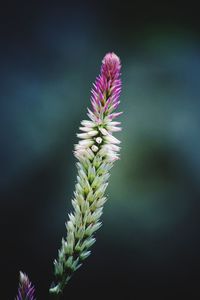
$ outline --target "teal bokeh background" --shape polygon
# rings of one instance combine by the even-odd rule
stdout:
[[[123,130],[118,136],[122,142],[121,160],[113,168],[108,192],[109,200],[105,206],[102,229],[97,233],[97,242],[90,257],[76,274],[66,290],[66,294],[76,298],[82,290],[97,290],[101,285],[101,291],[133,291],[138,288],[195,288],[199,286],[200,260],[199,212],[200,178],[200,141],[199,137],[200,121],[200,57],[199,26],[195,8],[188,7],[165,4],[158,6],[145,2],[146,10],[140,3],[130,4],[111,1],[107,3],[64,3],[45,6],[33,2],[5,7],[1,11],[3,20],[2,45],[0,56],[1,70],[0,128],[1,136],[0,162],[1,222],[1,275],[2,293],[5,299],[12,299],[16,293],[19,269],[27,272],[37,287],[38,299],[47,299],[47,290],[52,278],[52,261],[56,257],[61,238],[65,233],[64,223],[71,208],[71,200],[76,175],[75,162],[72,151],[80,121],[86,118],[86,109],[89,104],[91,86],[99,72],[101,60],[106,52],[114,51],[121,57],[123,87],[121,99],[121,108],[124,113],[121,118]]]

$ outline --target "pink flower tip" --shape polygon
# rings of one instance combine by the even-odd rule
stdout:
[[[107,53],[103,59],[102,62],[104,64],[116,65],[120,65],[120,60],[118,56],[113,52],[109,52],[111,53]]]
[[[121,80],[120,75],[121,67],[121,63],[119,58],[116,54],[112,52],[113,53],[107,53],[104,57],[102,61],[101,71],[99,76],[96,79],[94,86],[92,90],[91,102],[92,106],[92,112],[89,111],[89,117],[95,122],[99,120],[103,120],[106,116],[107,117],[111,114],[117,109],[120,102],[119,100],[121,89]],[[117,116],[118,115],[114,115],[113,118]]]
[[[102,73],[110,73],[111,77],[112,77],[117,74],[118,76],[121,69],[121,63],[119,57],[113,52],[111,52],[106,54],[102,61],[102,70],[101,68]]]

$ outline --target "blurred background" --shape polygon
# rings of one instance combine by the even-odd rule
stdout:
[[[86,109],[89,105],[91,86],[99,72],[101,61],[106,52],[113,51],[120,56],[123,67],[122,71],[123,87],[121,99],[121,109],[125,113],[120,117],[124,131],[117,135],[122,142],[121,160],[113,168],[108,192],[109,200],[104,209],[103,226],[96,236],[97,241],[92,250],[92,254],[73,278],[66,289],[64,299],[77,299],[81,291],[83,300],[101,291],[105,296],[107,292],[131,292],[133,299],[137,289],[153,288],[166,290],[170,288],[199,288],[200,276],[200,137],[200,31],[199,10],[191,3],[161,1],[157,4],[150,1],[103,1],[55,1],[8,1],[1,5],[0,14],[1,25],[0,68],[0,213],[1,299],[13,299],[17,291],[19,269],[27,272],[37,289],[37,299],[48,299],[48,289],[53,277],[53,262],[65,231],[64,223],[71,208],[71,201],[76,177],[75,162],[72,152],[80,121],[86,118]]]

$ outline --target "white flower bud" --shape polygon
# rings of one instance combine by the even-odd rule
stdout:
[[[98,131],[94,130],[90,131],[89,130],[88,135],[91,137],[93,137],[97,135],[98,133]]]
[[[92,147],[91,148],[93,152],[97,152],[99,149],[96,145],[92,145]]]
[[[107,130],[113,132],[117,132],[122,130],[122,128],[121,127],[111,126],[107,126]]]
[[[85,120],[84,120],[80,123],[84,126],[89,127],[94,127],[95,125],[96,124],[91,121]]]
[[[96,140],[97,143],[100,144],[102,143],[102,138],[101,137],[97,137]]]
[[[79,145],[87,147],[90,147],[94,142],[92,140],[86,139],[88,140],[83,140],[79,141]]]
[[[107,130],[104,128],[100,127],[99,130],[104,136],[108,135],[109,134]]]
[[[84,132],[86,132],[91,131],[91,127],[79,127],[79,131],[80,130]]]
[[[108,135],[106,135],[104,139],[106,140],[104,141],[106,141],[113,144],[120,144],[121,142],[116,138],[110,134]]]

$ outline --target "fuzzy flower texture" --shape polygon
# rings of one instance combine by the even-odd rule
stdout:
[[[92,110],[88,109],[88,116],[90,120],[83,120],[79,129],[83,132],[78,134],[79,142],[75,146],[74,154],[78,161],[77,166],[78,173],[74,196],[72,203],[74,211],[69,216],[69,220],[66,225],[67,233],[67,238],[62,240],[62,245],[59,251],[58,258],[54,263],[55,269],[56,283],[52,284],[50,292],[56,294],[62,293],[65,286],[71,277],[74,271],[82,265],[82,261],[90,255],[90,248],[95,242],[94,234],[101,226],[100,218],[103,210],[103,206],[107,199],[104,194],[108,184],[109,172],[113,165],[114,161],[119,160],[120,141],[112,135],[113,133],[121,130],[119,122],[113,120],[121,114],[121,112],[115,112],[119,105],[119,100],[121,89],[121,81],[120,77],[121,65],[120,60],[116,54],[112,53],[107,53],[103,60],[100,74],[93,85],[91,100]]]
[[[36,300],[35,296],[35,289],[31,282],[30,281],[27,275],[22,272],[20,272],[19,281],[18,295],[17,296],[15,299],[16,300]]]

